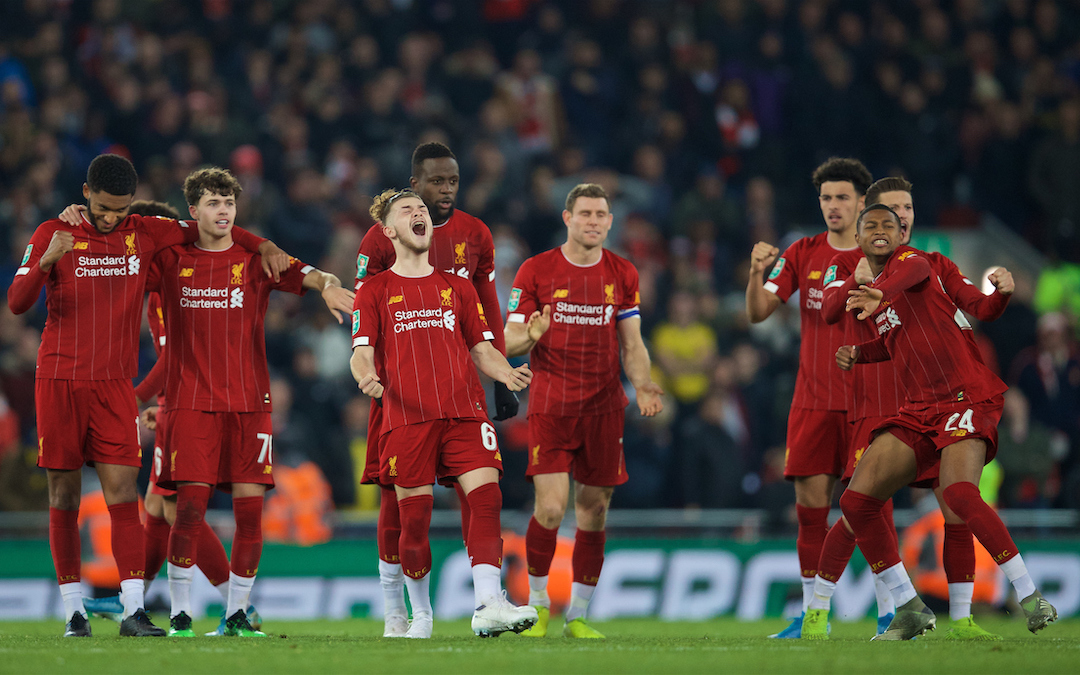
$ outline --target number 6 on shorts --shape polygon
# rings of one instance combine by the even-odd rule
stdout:
[[[497,437],[494,427],[490,423],[484,422],[481,426],[481,438],[484,449],[495,452],[498,448]]]

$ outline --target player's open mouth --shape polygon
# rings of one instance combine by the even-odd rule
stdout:
[[[228,225],[230,221],[226,219],[223,219],[215,221],[215,224],[221,227],[224,227]]]
[[[882,238],[877,238],[872,240],[872,245],[876,247],[882,248],[887,247],[890,243],[888,239]]]
[[[412,231],[415,235],[420,236],[424,236],[426,229],[426,223],[422,220],[417,222],[412,225]]]

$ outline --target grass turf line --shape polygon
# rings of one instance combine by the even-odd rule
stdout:
[[[382,639],[382,621],[359,619],[342,621],[266,622],[267,639],[213,638],[119,638],[116,623],[92,618],[95,635],[92,639],[61,639],[62,622],[0,622],[0,673],[132,673],[162,675],[169,673],[411,673],[425,672],[452,673],[768,673],[957,673],[1030,672],[1034,666],[1041,673],[1074,673],[1080,658],[1080,620],[1059,621],[1035,637],[1028,633],[1022,621],[1011,618],[979,617],[979,625],[1006,638],[1002,642],[960,644],[943,639],[945,624],[937,632],[909,643],[870,643],[874,622],[833,623],[832,641],[812,643],[794,640],[770,640],[763,637],[784,627],[784,621],[741,622],[728,618],[702,622],[665,622],[649,619],[596,622],[595,626],[609,637],[602,641],[573,641],[561,637],[561,620],[552,620],[552,634],[541,640],[509,635],[484,641],[471,635],[467,621],[436,622],[433,640]],[[195,621],[197,634],[217,626],[214,620]]]

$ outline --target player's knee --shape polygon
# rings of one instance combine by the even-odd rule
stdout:
[[[49,501],[50,507],[59,510],[78,511],[80,507],[80,492],[76,490],[68,490],[62,488],[50,490]]]
[[[553,529],[559,526],[563,519],[565,512],[565,503],[559,503],[554,500],[542,500],[538,498],[534,510],[534,516],[539,523],[544,527],[548,529]]]
[[[608,501],[604,499],[598,499],[584,503],[580,502],[576,504],[576,511],[579,527],[590,530],[600,530],[604,528],[606,523],[606,517],[608,510]]]

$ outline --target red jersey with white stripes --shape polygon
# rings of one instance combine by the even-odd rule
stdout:
[[[147,271],[154,254],[163,248],[197,239],[197,228],[184,222],[165,218],[130,215],[109,234],[100,233],[85,218],[80,226],[71,226],[56,218],[41,224],[32,236],[9,293],[12,310],[18,313],[29,309],[45,283],[48,313],[38,354],[36,377],[46,379],[95,380],[134,378],[137,374],[138,339]],[[60,258],[46,274],[40,270],[39,263],[56,230],[73,232],[74,249]],[[20,302],[29,296],[30,304]]]
[[[568,260],[560,247],[527,259],[520,268],[515,278],[508,305],[507,323],[525,323],[532,312],[551,306],[551,326],[530,351],[530,366],[535,374],[529,389],[528,415],[589,416],[623,409],[629,402],[620,380],[620,352],[617,328],[617,321],[639,316],[639,275],[631,262],[607,250],[603,250],[601,260],[590,266],[575,265]]]
[[[432,241],[428,254],[429,263],[439,270],[477,283],[494,280],[494,246],[490,230],[480,219],[456,209],[446,223],[433,227]],[[380,225],[376,224],[367,231],[360,245],[357,261],[356,290],[359,290],[360,284],[372,276],[391,267],[397,259],[392,241],[387,238]]]
[[[353,347],[370,346],[374,348],[376,369],[384,389],[382,400],[383,432],[402,426],[440,419],[486,418],[484,395],[470,351],[477,343],[494,339],[475,290],[468,281],[437,269],[423,277],[404,277],[389,269],[365,281],[355,296],[353,318]]]
[[[271,412],[269,377],[265,349],[264,320],[270,291],[276,289],[301,295],[307,290],[302,287],[303,279],[313,268],[293,258],[277,283],[262,272],[260,256],[244,250],[234,243],[230,248],[218,251],[201,249],[194,245],[173,247],[159,254],[154,261],[160,275],[158,290],[161,295],[168,348],[164,350],[166,368],[164,397],[169,409],[186,409],[210,412]]]
[[[838,249],[829,244],[826,232],[800,239],[792,244],[777,261],[763,287],[785,302],[798,290],[800,295],[800,357],[792,408],[824,410],[847,410],[850,375],[836,367],[835,352],[843,340],[843,328],[838,325],[827,325],[822,314],[822,280],[832,258],[842,251],[855,249]]]
[[[914,411],[931,411],[953,407],[959,401],[982,402],[1004,392],[1007,386],[985,366],[972,336],[970,324],[946,293],[926,255],[910,247],[901,246],[892,255],[873,285],[883,291],[884,298],[872,318],[878,339],[860,344],[860,363],[891,359],[906,393],[904,408]]]
[[[906,394],[895,365],[889,361],[862,364],[852,371],[852,401],[848,416],[855,421],[869,417],[886,417],[894,415],[904,403]],[[851,277],[857,264],[864,256],[860,249],[842,252],[833,258],[823,280],[825,296],[824,309],[827,323],[839,315],[844,332],[844,344],[854,345],[873,340],[878,336],[874,322],[856,320],[857,312],[843,311],[848,297],[847,288],[854,288],[853,280],[846,288],[844,282]],[[991,321],[1000,317],[1010,298],[995,291],[985,296],[958,268],[952,260],[937,252],[923,253],[946,294],[956,306],[982,321]]]

